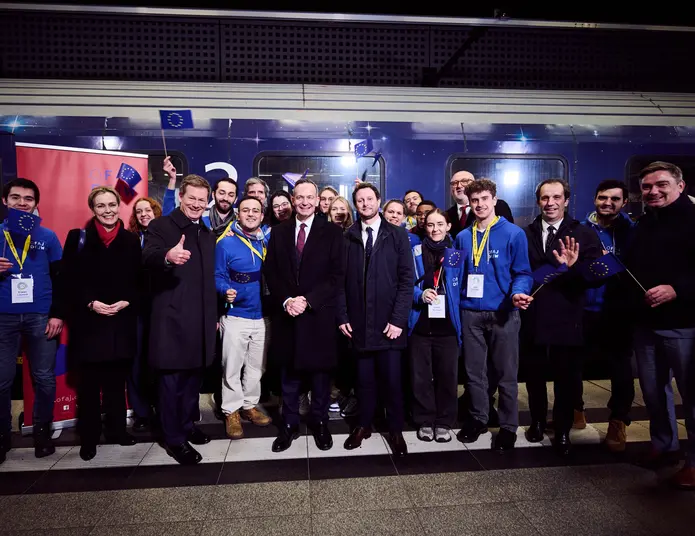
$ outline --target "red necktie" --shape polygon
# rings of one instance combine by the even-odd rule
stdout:
[[[296,246],[297,254],[298,258],[301,258],[302,254],[305,244],[306,239],[306,235],[305,231],[306,225],[305,223],[301,223],[297,238]]]
[[[467,206],[462,206],[461,211],[460,224],[462,228],[464,228],[466,223],[467,217],[467,215],[466,210]]]

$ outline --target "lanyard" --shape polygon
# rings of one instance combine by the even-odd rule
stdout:
[[[141,249],[144,248],[144,232],[141,231],[140,234],[140,241]]]
[[[20,267],[20,273],[23,268],[23,265],[26,259],[28,252],[30,248],[31,239],[30,235],[26,238],[22,255],[21,260],[14,244],[10,234],[7,230],[4,230],[6,241],[9,246],[12,253]]]
[[[496,216],[494,220],[489,224],[484,233],[479,247],[478,245],[477,230],[478,223],[476,222],[473,227],[472,232],[473,254],[473,258],[475,269],[479,266],[483,251],[487,242],[489,236],[490,230],[499,220],[499,216]]]
[[[253,246],[249,240],[244,237],[237,235],[240,240],[255,254],[263,261],[265,260],[266,254],[266,249],[265,245],[261,240],[262,246],[262,254],[258,252],[258,250]]]
[[[216,243],[217,243],[225,237],[226,237],[234,221],[233,217],[232,220],[229,222],[225,228],[223,233],[217,238]],[[248,243],[247,246],[248,244],[250,248],[250,246]]]
[[[443,270],[443,264],[442,266],[438,272],[434,274],[434,286],[435,292],[439,287],[439,283],[441,282],[441,278]]]

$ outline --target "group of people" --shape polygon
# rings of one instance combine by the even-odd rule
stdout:
[[[0,257],[0,461],[10,447],[10,390],[20,337],[25,343],[37,394],[34,409],[34,437],[37,457],[53,453],[50,435],[55,384],[53,372],[56,338],[66,321],[69,328],[69,353],[77,368],[80,456],[93,459],[103,426],[106,440],[128,446],[136,441],[126,430],[125,384],[138,429],[158,424],[166,451],[182,465],[202,461],[194,446],[210,440],[195,424],[203,372],[219,357],[222,369],[218,405],[229,438],[243,438],[242,420],[264,427],[272,421],[260,402],[264,387],[282,394],[282,418],[272,451],[285,451],[299,435],[301,398],[311,400],[306,421],[319,450],[331,449],[328,412],[339,396],[357,398],[357,421],[343,446],[350,451],[370,438],[377,409],[385,410],[389,444],[394,456],[408,455],[402,432],[407,418],[414,420],[420,441],[449,442],[457,419],[459,364],[464,376],[466,411],[457,440],[473,443],[491,427],[500,427],[491,446],[500,452],[515,448],[518,424],[518,379],[520,363],[526,379],[532,423],[525,433],[529,442],[541,442],[549,425],[546,381],[554,380],[553,445],[562,456],[571,453],[569,433],[582,413],[582,368],[586,353],[599,352],[609,366],[612,391],[606,446],[616,452],[624,451],[634,391],[631,364],[633,350],[651,425],[652,451],[645,463],[655,467],[677,462],[680,454],[671,380],[674,376],[683,401],[688,437],[685,466],[673,478],[679,487],[695,488],[695,402],[692,390],[695,344],[695,240],[684,230],[695,221],[695,207],[685,194],[681,169],[667,162],[655,162],[640,172],[640,185],[646,210],[635,225],[624,212],[628,190],[621,181],[607,180],[597,186],[593,210],[582,223],[567,214],[571,188],[563,179],[544,179],[535,190],[540,215],[524,229],[514,224],[509,206],[498,197],[495,182],[459,170],[449,181],[456,204],[444,211],[415,190],[382,205],[380,190],[371,183],[357,181],[350,201],[304,177],[291,190],[270,193],[264,180],[248,179],[239,200],[233,179],[220,179],[213,190],[204,178],[188,174],[179,187],[179,208],[174,203],[175,170],[167,158],[163,166],[171,179],[162,207],[151,198],[136,199],[128,229],[119,217],[120,195],[109,187],[94,188],[87,201],[93,217],[84,229],[70,231],[63,251],[54,233],[42,226],[33,231],[23,254],[14,246],[25,239],[3,229],[3,239],[15,258]],[[39,203],[39,190],[32,181],[17,178],[4,186],[3,201],[11,209],[32,213]],[[610,277],[586,276],[608,254],[624,268]],[[15,281],[33,279],[33,300],[17,299]]]

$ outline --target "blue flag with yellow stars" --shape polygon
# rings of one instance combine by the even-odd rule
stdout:
[[[562,274],[567,272],[568,270],[567,264],[564,263],[556,267],[550,264],[545,264],[533,272],[532,275],[534,282],[542,285],[549,283],[554,279]]]
[[[457,268],[463,265],[463,252],[454,248],[445,248],[444,254],[443,267]]]
[[[613,253],[608,253],[592,261],[585,263],[582,270],[583,277],[588,281],[599,281],[610,277],[625,270],[624,266]]]
[[[354,151],[357,158],[362,157],[368,154],[373,151],[373,141],[370,137],[367,140],[360,142],[355,145]]]
[[[122,163],[119,170],[116,178],[122,180],[126,185],[132,189],[142,180],[140,174],[131,166],[125,163]]]
[[[7,224],[6,229],[11,232],[22,236],[26,236],[30,235],[32,231],[40,225],[41,218],[33,214],[12,208],[8,208]]]
[[[191,110],[159,110],[160,116],[161,128],[165,130],[170,129],[187,129],[194,128]]]

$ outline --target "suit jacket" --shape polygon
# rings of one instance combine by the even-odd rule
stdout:
[[[460,231],[471,226],[475,220],[475,216],[472,210],[468,212],[464,226],[461,226],[460,220],[458,214],[458,205],[455,204],[447,210],[451,223],[450,235],[454,240]],[[501,216],[508,220],[510,223],[514,223],[514,221],[511,209],[507,203],[503,199],[498,199],[495,208],[496,215]]]
[[[295,241],[296,217],[291,218],[273,228],[263,269],[270,296],[269,309],[272,320],[272,337],[276,346],[283,349],[282,355],[278,357],[283,364],[300,371],[327,371],[337,366],[337,300],[338,288],[342,283],[344,271],[344,255],[343,232],[340,226],[331,223],[325,218],[315,216],[300,260],[297,255]],[[282,308],[286,298],[304,296],[309,304],[305,312],[295,318],[291,316]]]

